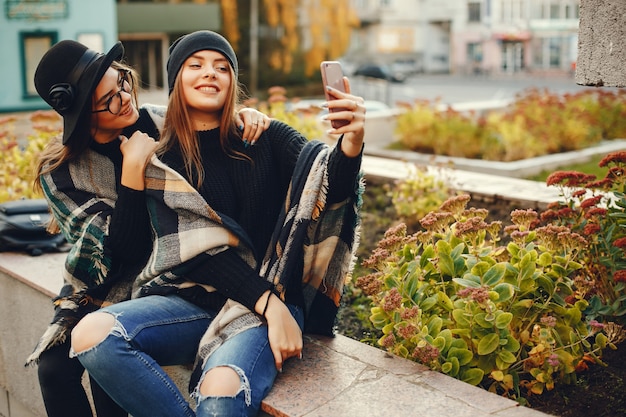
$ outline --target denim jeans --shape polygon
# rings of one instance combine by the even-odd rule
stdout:
[[[235,397],[207,397],[200,394],[197,386],[192,395],[198,400],[196,413],[198,417],[218,416],[247,417],[252,417],[257,415],[263,399],[270,391],[278,372],[276,368],[274,357],[269,344],[267,326],[263,325],[242,332],[229,339],[214,352],[206,361],[203,367],[203,375],[200,379],[200,385],[204,375],[213,368],[220,366],[232,367],[239,375],[241,380],[240,390]],[[293,305],[287,305],[302,330],[303,327],[303,313],[301,308]]]
[[[134,417],[160,417],[197,416],[193,409],[161,366],[187,364],[194,362],[199,342],[216,313],[210,313],[177,296],[149,296],[123,302],[98,310],[113,314],[116,318],[116,324],[110,334],[101,342],[92,348],[76,355],[90,374],[107,393]],[[242,388],[235,397],[203,397],[194,391],[198,400],[197,413],[198,417],[211,416],[249,416],[257,414],[262,400],[271,387],[277,373],[268,341],[266,325],[245,331],[230,339],[210,356],[203,370],[203,374],[213,367],[221,365],[231,366],[242,378]],[[302,314],[301,309],[290,306],[292,312],[302,326]]]

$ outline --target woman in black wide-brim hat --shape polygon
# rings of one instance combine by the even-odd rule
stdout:
[[[39,94],[63,119],[63,133],[49,143],[39,157],[35,187],[41,190],[48,201],[54,220],[49,229],[62,232],[72,246],[63,269],[64,284],[58,297],[54,298],[55,314],[52,322],[27,360],[29,364],[38,363],[38,376],[48,417],[92,417],[92,411],[81,380],[85,370],[76,358],[70,358],[70,332],[82,316],[103,306],[129,298],[133,280],[145,263],[152,247],[149,221],[144,188],[144,170],[156,148],[165,110],[164,106],[144,105],[137,108],[136,75],[132,68],[122,63],[124,48],[118,41],[107,54],[98,53],[75,41],[65,40],[56,44],[44,55],[35,72],[34,83]],[[252,109],[238,113],[241,129],[245,123],[244,137],[256,140],[269,123],[266,116]],[[126,412],[114,403],[92,379],[91,386],[96,412],[101,417],[127,416]]]

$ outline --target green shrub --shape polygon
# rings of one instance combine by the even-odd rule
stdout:
[[[464,195],[448,199],[438,211],[430,213],[420,221],[423,230],[408,236],[405,224],[390,228],[363,265],[370,273],[357,278],[356,284],[369,298],[372,304],[370,320],[383,334],[378,343],[392,353],[420,362],[448,375],[525,403],[526,396],[552,389],[557,382],[575,382],[577,366],[589,360],[600,362],[601,351],[614,343],[603,330],[604,325],[583,315],[589,304],[584,300],[569,301],[575,290],[573,277],[584,267],[578,260],[586,242],[581,236],[564,228],[549,226],[534,229],[539,214],[531,210],[514,210],[511,215],[512,226],[506,228],[511,240],[506,247],[500,246],[501,222],[486,223],[487,210],[466,207],[470,196]],[[608,332],[613,337],[620,332]]]
[[[502,110],[489,112],[485,115],[462,114],[449,109],[445,111],[438,110],[439,102],[416,100],[398,119],[395,133],[404,147],[413,151],[460,157],[510,161],[529,158],[552,153],[581,149],[605,140],[626,138],[626,91],[620,90],[616,92],[585,90],[579,93],[559,95],[545,90],[529,89],[517,96],[511,105]]]
[[[454,194],[448,185],[448,181],[443,175],[443,170],[439,170],[440,175],[436,175],[426,167],[422,167],[412,164],[407,166],[409,171],[406,177],[398,180],[389,189],[389,194],[397,216],[408,225],[409,229],[413,229],[416,226],[423,216],[436,209],[446,200]]]
[[[260,102],[256,99],[248,100],[245,105],[256,108],[270,117],[281,121],[292,127],[311,140],[314,139],[323,140],[325,136],[322,126],[318,120],[319,108],[303,109],[296,111],[288,111],[287,104],[289,100],[286,96],[286,90],[282,87],[275,86],[268,90],[268,100]]]

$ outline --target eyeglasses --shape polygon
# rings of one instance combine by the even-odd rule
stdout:
[[[106,100],[105,104],[105,108],[97,110],[92,110],[92,113],[98,113],[107,111],[114,115],[118,115],[122,108],[122,100],[121,93],[123,92],[130,93],[133,88],[133,82],[132,78],[130,74],[130,70],[119,70],[118,85],[120,89],[116,93]]]

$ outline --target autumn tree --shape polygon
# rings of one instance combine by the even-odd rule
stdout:
[[[249,28],[249,16],[252,1],[259,1],[260,26],[269,29],[264,31],[260,42],[265,62],[271,68],[289,75],[294,69],[294,58],[300,56],[304,57],[304,72],[307,77],[319,71],[319,64],[322,60],[339,58],[348,48],[352,29],[359,26],[359,21],[348,0],[220,0],[224,34],[231,42],[237,51],[244,46],[241,43],[243,28]]]

